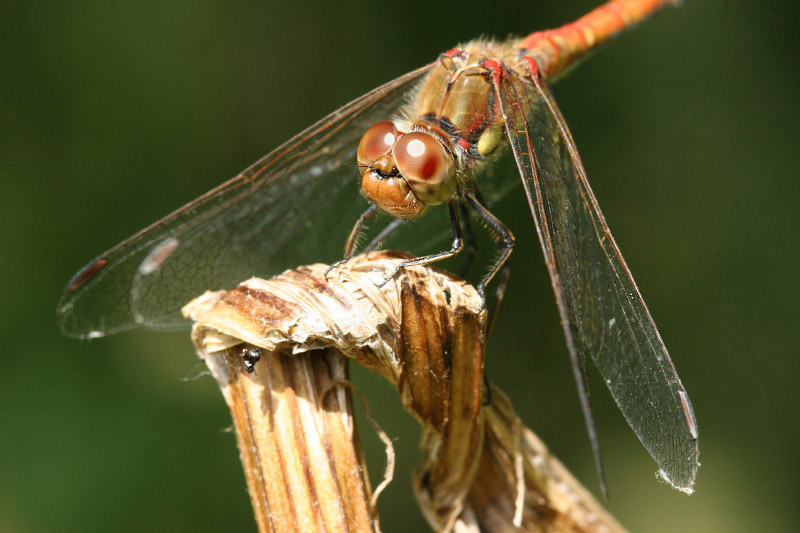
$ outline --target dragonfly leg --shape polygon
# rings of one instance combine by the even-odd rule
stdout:
[[[463,242],[458,212],[455,199],[451,199],[448,203],[449,212],[453,235],[453,241],[450,250],[424,256],[402,262],[398,266],[385,280],[377,286],[382,287],[389,281],[402,269],[409,266],[422,265],[446,259],[455,255],[462,251],[463,247]]]
[[[478,247],[477,240],[469,215],[466,205],[464,203],[460,203],[461,214],[465,229],[465,235],[464,239],[466,247],[466,255],[459,275],[461,278],[465,278],[471,267],[478,253]]]
[[[375,215],[379,209],[377,205],[371,204],[359,217],[355,223],[350,233],[346,242],[343,259],[333,264],[326,270],[325,275],[326,278],[331,271],[345,263],[352,258],[354,248],[357,240],[365,221]]]
[[[394,218],[391,222],[384,227],[381,231],[370,243],[366,245],[362,251],[363,254],[371,251],[377,247],[396,230],[408,220],[404,218]]]
[[[489,317],[487,321],[485,339],[486,343],[492,330],[507,288],[510,277],[510,267],[507,262],[502,268],[500,275],[501,279],[499,284],[495,293],[495,299],[492,307],[489,313]],[[491,386],[486,372],[484,371],[483,379],[484,385],[484,406],[491,405],[492,401]]]
[[[492,399],[491,386],[487,375],[484,370],[483,375],[484,398],[481,406],[486,407],[492,404]]]
[[[507,288],[511,273],[509,265],[507,264],[503,266],[500,275],[500,282],[495,293],[495,299],[492,307],[489,313],[489,317],[487,321],[486,334],[487,341],[492,330]]]
[[[485,291],[488,284],[507,261],[513,249],[515,238],[508,228],[496,217],[492,214],[474,194],[467,192],[462,192],[462,196],[469,205],[485,222],[497,240],[500,251],[499,255],[487,274],[483,278],[479,284],[478,291],[484,301],[485,307]]]

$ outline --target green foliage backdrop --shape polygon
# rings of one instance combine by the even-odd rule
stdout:
[[[595,1],[459,2],[161,2],[20,2],[0,2],[0,185],[0,317],[0,530],[11,532],[118,531],[248,531],[254,528],[228,415],[214,382],[200,373],[186,333],[134,332],[87,343],[60,337],[53,311],[65,282],[85,261],[148,223],[227,178],[316,119],[375,86],[436,57],[437,53],[476,36],[522,34],[570,21],[599,3]],[[696,495],[685,497],[656,482],[653,465],[600,385],[592,387],[612,497],[608,507],[634,531],[781,531],[798,522],[798,374],[800,361],[798,159],[798,8],[795,2],[687,1],[682,8],[669,10],[589,59],[553,89],[580,149],[595,191],[644,293],[697,409],[702,462]],[[524,419],[595,493],[597,484],[550,290],[526,207],[518,194],[501,205],[501,215],[519,238],[509,295],[488,350],[488,373],[513,398]],[[394,438],[400,455],[399,474],[380,504],[385,531],[416,531],[423,523],[414,502],[407,475],[417,459],[417,431],[386,384],[361,372],[355,373],[376,417]],[[383,452],[363,423],[373,477],[380,473]]]

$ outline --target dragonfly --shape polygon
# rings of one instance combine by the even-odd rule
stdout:
[[[551,282],[603,491],[607,493],[585,371],[587,359],[594,363],[624,417],[659,467],[658,475],[675,488],[691,494],[698,468],[698,431],[692,405],[657,328],[593,194],[573,138],[548,86],[600,45],[675,1],[671,0],[611,0],[571,24],[505,41],[475,40],[442,53],[434,61],[370,91],[307,128],[233,178],[130,237],[90,262],[69,281],[57,308],[58,325],[66,335],[91,339],[135,327],[170,328],[188,325],[180,307],[209,288],[229,288],[254,275],[266,277],[301,264],[342,259],[341,243],[345,243],[344,261],[352,255],[364,221],[383,211],[396,221],[425,218],[440,205],[446,205],[453,237],[451,248],[410,259],[403,266],[428,263],[455,255],[464,248],[458,212],[468,212],[483,220],[497,239],[499,255],[478,287],[482,293],[510,255],[515,240],[506,226],[490,211],[491,202],[511,189],[522,190],[527,199]],[[504,152],[516,162],[516,179],[503,181],[489,172]],[[419,242],[422,226],[411,226],[409,243]],[[392,221],[385,234],[401,226]]]

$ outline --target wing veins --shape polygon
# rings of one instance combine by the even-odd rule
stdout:
[[[529,204],[533,212],[533,206],[529,182],[533,182],[537,200],[536,209],[539,213],[539,218],[534,215],[534,220],[545,257],[545,261],[549,274],[567,343],[570,361],[578,392],[581,408],[589,437],[603,494],[608,498],[608,491],[596,425],[591,410],[587,380],[583,364],[572,333],[561,281],[557,268],[548,218],[544,205],[540,179],[541,167],[527,127],[518,130],[509,123],[509,118],[505,110],[506,101],[500,88],[500,80],[495,79],[494,84],[501,106],[506,127]],[[524,133],[527,154],[534,163],[530,165],[531,177],[525,170],[520,147],[513,141],[512,130]],[[507,89],[513,92],[512,107],[516,107],[522,116],[522,123],[526,125],[525,108],[519,100],[520,96],[513,83],[506,78]],[[509,76],[517,77],[515,73],[509,72]]]
[[[590,217],[598,242],[610,264],[611,259],[606,248],[603,244],[603,240],[607,240],[636,294],[638,301],[644,310],[645,316],[655,333],[658,344],[654,346],[648,335],[646,340],[654,353],[660,349],[667,353],[665,345],[628,266],[627,265],[600,209],[599,204],[591,188],[571,134],[565,126],[566,122],[558,107],[554,105],[553,97],[547,86],[534,79],[535,85],[558,127],[560,135],[568,149],[573,166],[578,178],[579,191],[585,204],[592,207],[589,211]],[[622,307],[629,330],[633,332],[629,317],[624,307]],[[622,283],[616,268],[611,268],[617,278]],[[667,357],[672,370],[677,372],[671,359]],[[641,359],[643,354],[637,343],[637,352]],[[659,365],[659,369],[666,378],[663,367]],[[601,227],[598,232],[598,223]]]
[[[511,72],[515,79],[504,80],[503,92],[498,88],[507,130],[543,249],[581,397],[582,386],[575,367],[589,355],[605,379],[614,398],[632,428],[675,487],[688,492],[693,484],[697,468],[697,440],[691,431],[696,424],[688,397],[635,281],[609,229],[589,184],[569,130],[544,81],[534,77],[532,82]],[[525,110],[544,111],[539,123],[530,123],[525,115]],[[563,279],[558,270],[568,268]],[[524,85],[535,85],[535,93]],[[534,181],[534,191],[530,190],[529,181]],[[544,167],[541,157],[545,157],[548,168]],[[557,229],[564,234],[555,235]]]

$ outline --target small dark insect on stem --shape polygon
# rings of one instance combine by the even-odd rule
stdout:
[[[253,349],[248,349],[242,352],[242,356],[244,363],[246,369],[248,373],[253,373],[255,369],[255,365],[260,359],[263,351],[259,348],[255,348]]]

